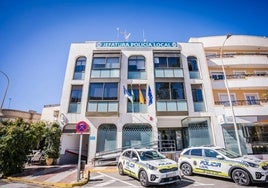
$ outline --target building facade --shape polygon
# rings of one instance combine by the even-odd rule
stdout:
[[[218,93],[225,93],[219,90],[213,83],[212,74],[214,70],[211,61],[208,57],[211,44],[218,52],[219,45],[207,43],[199,38],[194,38],[187,43],[167,42],[95,42],[75,43],[71,45],[68,60],[63,88],[59,114],[59,120],[63,130],[61,150],[61,163],[70,162],[70,153],[77,153],[79,146],[79,134],[76,133],[77,123],[84,120],[89,126],[88,132],[83,133],[82,150],[82,156],[86,157],[90,163],[95,157],[96,153],[111,151],[116,149],[139,146],[156,145],[160,151],[165,153],[178,152],[189,146],[208,145],[212,144],[226,147],[231,140],[225,140],[226,132],[224,128],[231,126],[220,122],[218,117],[228,117],[228,107],[219,103]],[[260,64],[267,68],[268,63],[266,54],[266,61]],[[265,108],[262,114],[257,115],[265,119]],[[264,38],[263,43],[268,44]]]
[[[216,132],[220,133],[217,142],[223,142],[224,146],[228,148],[236,151],[238,150],[237,145],[234,128],[234,124],[232,116],[232,110],[234,114],[237,125],[241,148],[243,154],[263,155],[268,154],[268,57],[268,38],[252,36],[232,36],[228,38],[223,47],[223,43],[227,36],[218,36],[216,37],[190,38],[190,42],[203,44],[206,56],[213,93],[215,115],[218,119],[218,121],[215,125]],[[232,109],[227,94],[226,87],[228,87],[233,108]],[[224,82],[224,74],[222,69],[222,65],[225,70],[227,83]],[[220,54],[222,48],[222,54]]]

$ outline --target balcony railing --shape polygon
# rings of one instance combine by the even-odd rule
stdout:
[[[258,74],[243,74],[237,75],[239,74],[226,75],[226,78],[229,79],[245,79],[247,77],[268,77],[268,74],[262,73],[264,74],[260,73],[256,73]],[[224,78],[224,76],[222,75],[214,75],[210,76],[211,79],[216,80],[223,80]]]
[[[182,68],[156,68],[155,71],[155,77],[158,78],[183,78],[183,72]]]
[[[260,103],[268,103],[268,99],[257,99],[253,100],[236,100],[232,101],[232,105],[235,106],[253,105],[260,105]],[[219,105],[230,106],[229,101],[215,101],[215,105]]]

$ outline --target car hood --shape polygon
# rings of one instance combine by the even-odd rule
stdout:
[[[236,159],[237,160],[243,163],[244,162],[248,163],[252,163],[262,166],[268,166],[268,162],[265,161],[252,156],[243,156]]]
[[[159,160],[154,160],[146,161],[146,165],[147,164],[154,166],[158,168],[169,167],[167,168],[177,167],[177,163],[174,161],[170,159],[161,159]]]

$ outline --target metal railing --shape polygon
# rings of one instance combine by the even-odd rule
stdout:
[[[268,103],[268,99],[257,99],[253,100],[233,100],[232,103],[233,106],[237,106],[252,105],[260,105],[260,103]],[[230,106],[229,101],[215,101],[215,105],[219,105]]]

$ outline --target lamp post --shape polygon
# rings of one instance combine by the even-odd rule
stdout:
[[[235,133],[237,141],[238,149],[240,155],[242,156],[242,152],[240,142],[238,131],[237,124],[236,120],[233,106],[231,98],[229,89],[228,84],[227,77],[226,79],[226,74],[224,66],[223,57],[223,49],[225,44],[227,40],[228,39],[232,36],[231,34],[227,34],[225,39],[223,43],[220,51],[220,55],[222,70],[223,71],[224,81],[226,88],[227,93],[230,106],[231,110],[232,117],[234,126]]]
[[[9,76],[8,78],[7,74],[0,70],[0,74],[1,73],[5,76],[7,80],[7,84],[4,95],[2,101],[1,105],[0,110],[2,110],[5,99],[9,86]]]

